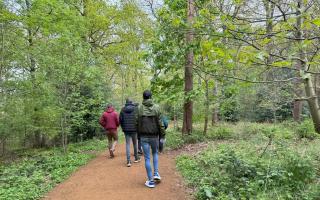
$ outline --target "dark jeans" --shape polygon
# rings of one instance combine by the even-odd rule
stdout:
[[[130,159],[130,141],[132,140],[134,152],[134,156],[136,160],[138,160],[137,145],[137,133],[134,132],[128,133],[129,132],[125,133],[126,145],[126,151],[127,161],[131,160]]]
[[[139,135],[138,137],[138,151],[141,152],[142,152],[141,139]]]

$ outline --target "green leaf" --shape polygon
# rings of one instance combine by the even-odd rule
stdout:
[[[315,25],[320,26],[320,18],[318,18],[312,21]]]
[[[289,61],[276,61],[278,62],[274,62],[272,65],[276,67],[281,67],[290,66],[291,64],[291,62]]]

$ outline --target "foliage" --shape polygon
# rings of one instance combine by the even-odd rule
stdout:
[[[297,124],[296,131],[295,131],[299,138],[304,138],[311,139],[319,138],[319,136],[315,131],[313,123],[311,120],[304,120],[301,124]]]
[[[220,145],[219,147],[211,147],[195,157],[185,155],[178,158],[177,163],[178,168],[189,184],[197,189],[197,199],[317,199],[319,194],[318,190],[320,189],[317,183],[318,176],[315,170],[318,163],[312,162],[313,158],[304,155],[293,149],[296,147],[289,147],[283,144],[279,144],[272,150],[267,151],[261,158],[260,152],[249,142],[238,142],[235,144]]]
[[[85,164],[94,157],[96,152],[105,148],[105,141],[97,140],[91,140],[84,142],[70,145],[68,154],[64,154],[60,148],[56,148],[51,150],[37,152],[33,151],[24,153],[23,159],[10,164],[0,166],[0,199],[40,199],[44,193],[48,191],[56,185],[64,180],[79,167]]]
[[[234,134],[232,129],[226,126],[219,126],[214,128],[208,132],[208,136],[206,136],[210,139],[227,139],[231,138]]]
[[[131,97],[141,98],[141,90],[148,86],[147,78],[148,70],[144,69],[146,65],[143,58],[148,45],[143,45],[153,34],[149,19],[135,1],[122,1],[117,5],[107,1],[97,0],[80,1],[76,0],[69,1],[53,0],[0,1],[0,96],[0,143],[4,145],[7,141],[16,140],[22,144],[20,147],[41,147],[53,145],[62,138],[64,147],[70,141],[74,142],[92,138],[100,133],[99,118],[105,107],[106,103],[111,102],[118,108],[124,103],[125,94]],[[13,150],[10,144],[2,149]],[[125,82],[135,82],[129,85]]]
[[[180,133],[176,131],[174,131],[170,129],[169,128],[166,132],[166,144],[164,145],[170,149],[176,149],[181,147],[184,143],[184,141],[181,136],[181,133]]]

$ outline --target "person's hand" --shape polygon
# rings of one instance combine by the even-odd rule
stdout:
[[[166,139],[165,138],[161,138],[160,141],[160,143],[164,144],[166,141]]]

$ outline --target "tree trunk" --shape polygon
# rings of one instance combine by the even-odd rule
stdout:
[[[4,156],[5,156],[6,150],[6,138],[2,138],[0,141],[2,145],[1,150],[2,150],[1,155]]]
[[[174,130],[178,130],[177,118],[176,107],[174,104],[173,110],[174,114],[173,118],[174,124]]]
[[[310,75],[309,77],[304,79],[306,95],[308,99],[308,101],[307,101],[309,106],[311,115],[314,125],[316,132],[320,134],[320,109],[317,95],[316,95],[312,80]]]
[[[303,0],[298,0],[297,3],[297,9],[298,7],[297,14],[297,26],[297,32],[297,36],[299,36],[298,41],[297,39],[300,48],[299,51],[299,61],[301,65],[301,68],[304,69],[305,73],[302,77],[303,78],[305,91],[310,111],[314,126],[316,132],[320,134],[320,112],[318,96],[316,95],[316,91],[313,84],[312,79],[312,75],[308,72],[308,68],[306,56],[306,53],[303,48],[302,42],[303,34],[302,30],[303,18],[303,13],[301,12],[303,7]]]
[[[204,129],[204,135],[208,134],[207,133],[208,124],[209,114],[209,86],[207,78],[205,81],[205,114]]]
[[[218,123],[219,119],[218,115],[219,111],[219,107],[218,100],[217,95],[218,97],[218,82],[215,80],[214,82],[213,95],[216,102],[213,108],[212,113],[212,126],[213,126]]]
[[[36,88],[35,79],[36,65],[36,61],[32,52],[32,51],[34,44],[33,39],[34,41],[34,34],[31,28],[29,26],[27,29],[28,37],[27,39],[29,47],[29,55],[28,53],[30,63],[29,70],[31,78],[32,88],[32,93],[31,91],[32,97],[30,98],[36,98]],[[38,148],[42,147],[43,146],[41,138],[41,132],[40,132],[38,124],[39,124],[38,114],[39,110],[37,106],[38,105],[34,105],[34,109],[33,107],[34,113],[32,119],[33,124],[36,129],[33,133],[34,137],[34,142],[33,147]],[[32,6],[30,0],[25,0],[26,7],[28,11],[28,13]]]
[[[0,93],[4,92],[3,91],[2,85],[4,66],[5,66],[4,59],[4,26],[2,22],[1,24],[1,56],[0,71]]]
[[[275,4],[267,0],[265,0],[264,3],[265,10],[266,14],[266,35],[269,40],[270,38],[270,40],[266,45],[266,49],[269,54],[271,53],[272,49],[272,40],[271,42],[273,27],[273,21],[272,21],[274,13]],[[266,63],[268,64],[272,63],[272,57],[270,54],[267,58]]]
[[[187,55],[186,57],[187,61],[185,67],[185,89],[184,89],[186,97],[185,98],[184,107],[183,124],[182,133],[185,134],[191,134],[192,132],[192,123],[193,107],[193,103],[191,99],[188,96],[193,89],[193,63],[194,57],[193,50],[191,46],[193,41],[194,36],[193,35],[193,20],[195,13],[195,1],[193,0],[188,0],[188,15],[187,19],[189,26],[189,30],[186,36],[186,41],[188,46],[189,46]]]
[[[298,0],[297,22],[296,20],[296,37],[297,39],[301,39],[302,37],[302,20],[301,11],[302,2]],[[302,101],[296,100],[294,100],[293,105],[293,117],[294,121],[300,121],[302,110]],[[303,94],[303,92],[301,86],[301,80],[300,78],[294,80],[294,93],[297,97],[301,97]],[[299,77],[300,70],[302,69],[303,63],[301,60],[297,60],[295,64],[295,69],[297,69],[296,76]],[[301,40],[297,40],[297,44],[301,44]],[[302,52],[300,52],[300,55],[304,53]]]

